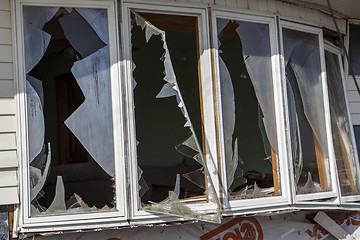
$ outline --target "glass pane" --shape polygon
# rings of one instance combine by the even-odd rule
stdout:
[[[289,120],[294,171],[297,194],[313,193],[331,190],[330,172],[326,131],[326,126],[324,105],[321,72],[319,41],[318,35],[287,29],[283,29],[283,39],[287,90],[289,109]]]
[[[131,39],[132,45],[133,77],[138,167],[139,195],[144,210],[157,211],[209,221],[219,221],[218,215],[203,215],[191,209],[184,203],[213,201],[213,186],[207,173],[203,155],[205,147],[202,112],[199,64],[198,31],[196,17],[137,12],[132,12],[131,17],[132,22]]]
[[[354,152],[354,147],[351,136],[350,130],[351,126],[349,122],[348,114],[345,97],[345,90],[343,84],[339,59],[338,55],[327,51],[326,50],[325,55],[328,83],[329,98],[330,104],[331,121],[333,140],[338,172],[341,192],[343,196],[358,194],[360,189],[359,185],[358,168],[357,170],[356,160]]]
[[[268,24],[256,23],[223,19],[217,19],[221,92],[222,112],[224,133],[227,183],[227,187],[230,199],[235,199],[265,197],[280,195],[280,180],[278,158],[274,101],[269,28]]]
[[[112,122],[111,87],[110,80],[110,62],[108,40],[107,9],[71,8],[41,7],[25,6],[23,10],[24,14],[24,30],[28,131],[30,199],[31,203],[31,216],[38,215],[108,211],[115,208],[113,129]]]
[[[360,25],[358,24],[350,24],[350,38],[349,45],[350,59],[350,63],[353,74],[358,75],[360,75],[360,63],[359,65],[360,59]]]

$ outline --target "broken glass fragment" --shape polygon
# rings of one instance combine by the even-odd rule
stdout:
[[[84,59],[106,45],[99,37],[92,27],[81,17],[77,11],[73,10],[70,14],[60,17],[58,21],[61,25],[64,31],[65,36],[69,41],[71,45]],[[86,39],[86,41],[82,40]]]
[[[28,81],[26,81],[27,101],[27,107],[28,127],[29,135],[28,133],[29,143],[29,152],[30,164],[34,160],[37,155],[41,152],[44,142],[45,131],[45,127],[43,111],[43,106],[40,99],[38,94]]]
[[[246,192],[239,195],[245,187],[251,190],[256,188],[250,184],[261,183],[260,187],[266,189],[271,188],[276,189],[276,195],[280,191],[277,158],[277,141],[275,108],[273,92],[273,84],[269,25],[245,21],[228,20],[217,18],[218,47],[218,55],[221,95],[221,106],[223,125],[223,131],[225,146],[224,150],[225,154],[227,181],[227,187],[232,199],[237,196],[241,198],[266,197],[271,195],[263,194],[250,194]],[[255,179],[246,179],[253,172],[258,173]]]
[[[329,95],[330,111],[332,131],[333,141],[338,173],[341,192],[342,196],[355,195],[360,193],[360,187],[356,159],[351,133],[351,126],[346,102],[344,85],[340,66],[341,62],[337,54],[335,54],[329,51],[325,51],[325,58],[327,73],[327,79]]]
[[[319,41],[318,35],[284,28],[283,35],[285,61],[286,65],[285,70],[286,75],[288,92],[288,102],[294,106],[289,106],[289,123],[293,149],[295,181],[297,182],[297,192],[302,194],[311,193],[315,191],[328,191],[331,189],[330,172],[326,131],[324,101],[322,82]],[[321,188],[312,188],[312,190],[304,190],[304,186],[308,183],[310,178],[315,183],[321,185]]]
[[[83,17],[96,33],[99,38],[106,44],[108,45],[109,43],[108,29],[107,22],[107,18],[108,18],[106,9],[99,9],[79,8],[75,8],[76,11]]]
[[[72,68],[72,72],[85,97],[85,101],[69,118],[64,121],[66,125],[74,134],[93,158],[104,170],[110,176],[114,177],[114,162],[113,139],[112,114],[110,75],[109,48],[104,47],[91,55],[79,61],[75,62]]]
[[[51,161],[51,150],[50,143],[48,143],[48,153],[46,157],[45,154],[44,154],[43,158],[47,158],[45,166],[43,173],[41,173],[41,169],[34,167],[30,166],[30,172],[31,174],[31,169],[35,170],[40,175],[37,177],[37,181],[31,179],[31,176],[30,178],[33,183],[33,186],[30,186],[30,201],[34,200],[35,198],[44,186],[48,175]]]
[[[182,144],[175,145],[176,150],[183,154],[184,161],[187,159],[191,159],[197,161],[201,165],[192,171],[195,175],[199,175],[199,179],[190,178],[190,181],[194,180],[196,185],[202,185],[205,190],[206,187],[210,188],[214,187],[210,179],[208,179],[207,186],[205,186],[205,176],[204,172],[208,173],[207,167],[202,152],[202,148],[196,136],[194,128],[180,89],[179,84],[176,78],[173,64],[171,58],[165,31],[162,30],[146,20],[136,12],[132,11],[134,21],[133,23],[141,27],[144,41],[142,44],[137,38],[137,44],[141,44],[152,45],[157,44],[161,41],[163,53],[160,59],[162,61],[164,70],[162,78],[165,82],[158,91],[155,99],[158,99],[166,103],[165,99],[172,96],[175,96],[177,105],[185,119],[184,127],[189,127],[191,133]],[[219,215],[215,214],[208,215],[200,212],[195,212],[179,200],[179,196],[171,190],[163,202],[143,206],[144,210],[164,212],[179,216],[188,217],[192,217],[208,221],[215,221],[214,218],[218,221]],[[218,205],[217,196],[209,196],[209,201]],[[140,78],[136,77],[138,85],[137,86],[136,91],[141,91],[141,87],[140,84],[143,85]],[[141,62],[136,62],[137,67],[134,73],[140,70],[141,66]],[[144,140],[137,136],[137,138],[142,144]],[[139,49],[133,46],[133,53]],[[133,33],[138,30],[134,27],[132,30]],[[214,195],[216,191],[207,191]],[[139,109],[137,104],[135,99],[136,109]],[[170,17],[166,15],[156,15],[159,16]],[[190,196],[194,195],[189,191]],[[140,126],[137,123],[137,129]],[[173,97],[171,101],[175,101]],[[186,177],[186,173],[182,175]],[[180,175],[178,175],[177,179],[179,179]],[[202,180],[202,184],[198,183]],[[136,130],[140,132],[139,128]],[[153,101],[151,98],[149,101]]]
[[[46,23],[52,19],[55,15],[59,9],[58,7],[48,7],[28,6],[24,6],[23,16],[25,21],[29,23],[40,30],[43,29],[45,23]]]
[[[64,212],[66,211],[65,198],[65,188],[63,182],[62,176],[57,176],[56,186],[54,199],[49,207],[45,212],[49,214],[59,212]]]
[[[41,101],[42,106],[44,107],[44,96],[42,82],[41,80],[37,79],[36,78],[29,75],[28,76],[27,74],[26,79],[31,85],[34,90],[35,90]]]
[[[51,37],[49,34],[37,28],[29,23],[25,21],[24,24],[24,33],[25,55],[25,68],[26,74],[30,72],[34,67],[41,59],[45,53],[48,47]]]

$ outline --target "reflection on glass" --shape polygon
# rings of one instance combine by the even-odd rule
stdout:
[[[342,79],[339,58],[336,54],[326,51],[325,53],[325,57],[327,73],[330,109],[333,141],[334,147],[341,192],[343,196],[359,194],[360,189],[359,180],[354,149],[354,145],[352,141],[348,114],[345,97],[345,92]]]
[[[31,216],[38,215],[76,213],[108,211],[115,207],[113,130],[110,79],[110,64],[109,47],[102,39],[108,39],[107,9],[72,8],[42,7],[24,6],[24,21],[25,61],[29,150],[29,172],[31,211]]]
[[[217,19],[221,94],[225,149],[227,185],[231,200],[232,199],[266,197],[280,194],[280,184],[277,151],[275,112],[273,93],[271,55],[269,32],[269,26],[265,24],[223,19]]]
[[[328,148],[326,134],[325,114],[324,107],[319,44],[319,39],[317,35],[288,29],[283,29],[283,39],[287,90],[289,109],[289,120],[294,171],[297,194],[313,193],[331,190]]]

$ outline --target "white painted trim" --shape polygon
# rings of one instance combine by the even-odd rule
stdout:
[[[332,190],[328,192],[324,192],[307,194],[301,194],[296,195],[295,186],[293,180],[291,181],[293,185],[292,189],[294,193],[294,203],[303,201],[316,200],[321,200],[319,199],[338,197],[337,177],[335,177],[337,172],[333,147],[332,140],[331,130],[330,115],[328,100],[328,95],[326,79],[326,74],[324,52],[324,48],[322,30],[318,28],[286,21],[281,21],[280,19],[279,26],[280,30],[282,61],[283,66],[282,67],[284,82],[285,80],[285,65],[283,42],[283,36],[282,29],[284,28],[292,30],[314,34],[318,36],[321,66],[321,74],[325,116],[327,141],[329,158],[329,162],[326,166],[330,168],[330,182]],[[291,174],[291,180],[294,179],[293,164],[289,153],[289,162]],[[287,130],[290,127],[288,121],[289,117],[288,112],[286,112]],[[290,133],[288,133],[288,143],[291,142]],[[292,149],[289,143],[288,149]],[[287,105],[287,98],[286,103]]]
[[[279,183],[280,183],[282,196],[249,199],[233,200],[229,200],[227,189],[227,180],[225,171],[222,171],[223,173],[221,177],[224,188],[224,198],[225,212],[238,211],[248,212],[246,210],[262,209],[264,206],[274,204],[290,204],[289,190],[288,181],[284,179],[289,179],[286,166],[286,152],[283,121],[281,89],[280,91],[276,86],[281,85],[280,80],[281,82],[280,72],[279,55],[277,47],[277,35],[275,25],[275,18],[271,17],[257,16],[238,13],[232,11],[214,10],[212,16],[212,23],[213,27],[212,36],[214,40],[214,47],[215,55],[214,57],[217,92],[217,96],[221,96],[220,72],[218,64],[219,60],[218,49],[218,42],[216,18],[243,21],[265,24],[269,26],[269,36],[271,51],[272,74],[274,93],[273,92],[276,117],[278,148],[278,162],[280,173]],[[218,97],[217,102],[219,118],[219,129],[222,169],[226,170],[225,162],[225,158],[223,130],[222,106],[220,97]]]
[[[350,133],[355,160],[357,171],[357,176],[360,176],[360,167],[355,137],[351,116],[349,104],[348,93],[346,82],[346,79],[343,66],[342,61],[341,49],[336,46],[335,46],[329,42],[325,42],[325,51],[327,51],[338,56],[338,62],[340,70],[341,76],[342,85],[344,90],[344,95],[345,99],[344,100],[346,104],[346,108],[347,110],[350,129]],[[338,183],[339,190],[339,195],[341,198],[341,203],[345,204],[346,202],[359,201],[360,199],[360,194],[356,196],[357,195],[347,196],[342,196],[341,191],[340,184]],[[357,186],[360,186],[360,179],[356,179],[357,181]],[[338,181],[339,183],[339,178]]]
[[[131,210],[132,222],[137,223],[143,223],[148,221],[157,222],[162,222],[166,218],[170,219],[166,221],[181,220],[182,218],[169,216],[164,214],[157,214],[139,210],[140,203],[138,197],[137,165],[136,148],[136,133],[134,111],[134,99],[132,87],[132,56],[131,52],[130,15],[130,9],[154,13],[172,14],[188,16],[197,16],[199,25],[199,47],[202,54],[200,57],[200,63],[204,110],[204,122],[205,134],[209,142],[209,146],[206,150],[207,167],[212,175],[211,177],[216,191],[219,192],[218,175],[213,173],[218,169],[217,162],[217,152],[214,116],[215,116],[213,103],[212,84],[211,68],[210,45],[208,36],[207,9],[203,8],[190,8],[168,5],[161,5],[161,11],[158,6],[151,4],[133,3],[123,2],[122,9],[122,21],[124,24],[122,31],[124,38],[122,46],[125,52],[123,60],[126,68],[126,95],[127,115],[129,120],[128,131],[128,140],[130,144],[128,156],[130,169],[130,189],[132,198],[134,203]],[[217,207],[216,204],[208,203],[201,203],[188,205],[188,206],[196,211],[215,211]],[[212,158],[214,161],[207,161]],[[209,154],[211,151],[211,157]]]
[[[117,17],[116,1],[79,1],[75,2],[66,0],[62,2],[39,0],[23,0],[15,2],[16,20],[16,47],[17,51],[16,55],[17,72],[16,76],[18,107],[17,113],[19,122],[17,131],[18,145],[18,157],[20,162],[21,196],[21,203],[19,211],[19,230],[22,232],[33,232],[56,231],[70,229],[83,229],[96,228],[104,226],[119,226],[128,225],[126,213],[126,199],[124,170],[123,145],[122,127],[119,116],[121,116],[121,108],[119,98],[120,94],[119,83],[119,77],[120,73],[118,63],[119,58],[117,48],[118,44],[118,33],[116,21]],[[74,214],[67,214],[52,216],[42,216],[30,217],[30,211],[28,173],[28,139],[26,106],[25,81],[25,70],[24,56],[25,52],[23,38],[23,18],[22,5],[45,6],[101,8],[107,9],[108,13],[110,60],[111,87],[114,137],[114,152],[116,175],[115,179],[116,187],[116,199],[117,201],[116,210],[109,212]]]

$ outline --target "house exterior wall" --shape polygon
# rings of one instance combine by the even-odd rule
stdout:
[[[11,7],[11,0],[0,0],[0,168],[7,171],[0,171],[0,178],[7,181],[0,181],[0,205],[5,205],[15,200],[7,197],[17,191],[17,171],[18,163],[16,137],[18,127],[17,124],[17,107],[15,95],[16,91],[16,83],[14,79],[16,71],[14,41],[14,29],[13,24],[14,12]],[[307,22],[333,29],[334,27],[330,16],[320,11],[278,1],[272,0],[177,0],[176,2],[186,3],[190,5],[196,6],[196,4],[213,4],[229,8],[236,8],[258,12],[271,13],[276,13],[284,17]],[[353,121],[354,125],[360,125],[360,97],[356,91],[352,81],[348,81],[349,98]],[[7,208],[0,206],[0,240],[7,238]],[[342,33],[346,33],[346,20],[339,19],[339,25]],[[175,2],[168,0],[159,0],[156,2]]]

